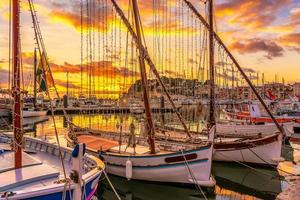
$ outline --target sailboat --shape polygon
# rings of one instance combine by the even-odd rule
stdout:
[[[255,102],[250,102],[248,105],[248,109],[247,111],[227,112],[225,113],[230,117],[236,119],[247,120],[253,123],[272,123],[272,118],[261,114],[260,109],[257,103]],[[290,122],[300,123],[300,117],[296,114],[297,115],[292,115],[285,114],[281,115],[276,115],[274,116],[277,122],[280,123],[292,123]],[[280,114],[280,111],[277,113]]]
[[[236,136],[232,138],[224,138],[219,136],[215,140],[214,146],[215,150],[214,155],[214,160],[219,161],[229,161],[242,162],[254,164],[258,164],[270,166],[271,165],[278,165],[281,159],[281,154],[282,142],[284,135],[283,129],[282,128],[275,119],[272,114],[268,109],[262,98],[256,90],[251,81],[244,72],[239,64],[223,42],[215,32],[212,25],[212,20],[208,24],[205,19],[197,10],[190,1],[184,0],[184,2],[195,15],[208,30],[209,28],[210,40],[211,44],[215,39],[221,47],[222,47],[253,91],[257,98],[262,104],[270,116],[270,117],[277,127],[278,131],[272,134],[264,136],[260,135],[248,138],[242,138],[243,132],[235,133],[230,134]],[[213,99],[215,85],[213,84],[214,72],[215,71],[213,65],[215,64],[210,64],[211,81],[211,85],[210,87],[213,94],[210,98]],[[232,131],[235,125],[227,125],[228,129],[232,126]],[[219,126],[220,131],[222,131],[222,127]],[[213,58],[213,53],[209,55]],[[210,102],[210,107],[214,107],[213,106]],[[218,126],[216,131],[218,133]],[[210,49],[211,52],[214,49]]]
[[[27,137],[23,137],[22,128],[21,105],[20,80],[20,70],[21,66],[20,57],[20,2],[17,0],[12,0],[12,15],[13,19],[12,24],[13,65],[14,69],[13,84],[14,109],[13,118],[13,126],[14,130],[13,134],[9,134],[5,133],[0,135],[0,200],[23,199],[74,199],[78,200],[83,199],[91,199],[97,188],[99,179],[104,169],[104,165],[102,161],[95,157],[89,155],[85,153],[85,144],[77,144],[74,149],[60,147],[59,139],[55,145],[38,139]],[[31,12],[33,4],[29,1]]]
[[[284,134],[276,130],[269,134],[259,134],[248,135],[244,133],[241,128],[238,132],[234,131],[235,125],[226,124],[228,130],[232,129],[232,133],[227,133],[231,137],[226,137],[219,135],[214,141],[214,147],[213,160],[220,161],[249,163],[257,165],[276,166],[282,160],[281,155],[281,151]],[[166,130],[162,130],[158,127],[155,127],[157,133],[150,138],[160,144],[159,148],[164,151],[172,150],[172,148],[167,148],[168,144],[164,146],[160,145],[167,142],[174,147],[173,151],[177,151],[176,147],[180,146],[182,150],[190,150],[191,148],[200,147],[202,143],[198,144],[200,139],[203,143],[211,141],[206,139],[208,133],[212,134],[210,129],[216,124],[214,117],[215,99],[214,68],[214,64],[213,60],[214,56],[213,52],[213,48],[210,48],[210,87],[210,103],[209,101],[210,111],[209,124],[208,131],[203,135],[197,132],[192,139],[187,139],[185,134],[193,134],[187,130],[185,126],[183,131]],[[78,132],[78,140],[84,140],[88,133],[95,135],[87,137],[91,139],[91,150],[95,152],[102,149],[106,153],[101,153],[107,156],[106,160],[112,157],[112,155],[106,152],[115,152],[119,149],[118,153],[121,152],[120,144],[112,142],[120,141],[118,134],[114,134],[110,132],[87,130],[87,133]],[[219,37],[214,31],[211,25],[213,21],[212,19],[208,24],[206,21],[189,1],[183,0],[210,32],[210,46],[213,47],[213,41],[216,40],[226,52],[257,96],[258,99],[263,102],[261,98],[255,89],[250,80]],[[114,0],[112,2],[121,18],[125,23],[138,46],[141,49],[145,59],[160,83],[159,75],[147,52],[146,48],[139,42],[138,37],[130,26],[130,24]],[[139,145],[146,146],[146,142],[141,138],[137,137]],[[147,111],[148,105],[145,104],[145,108],[147,119],[151,119],[151,115]],[[216,132],[222,132],[222,127],[217,125]],[[274,120],[277,129],[282,130],[279,124]],[[129,136],[123,135],[122,137],[125,141],[129,140]],[[70,141],[77,136],[70,134]],[[123,158],[123,166],[125,170],[125,158]],[[103,141],[95,139],[98,135]],[[111,145],[106,146],[105,142],[111,143]],[[171,100],[170,102],[175,109],[175,106]],[[163,84],[161,84],[163,90],[165,89]],[[123,156],[115,155],[115,157],[121,157]],[[170,99],[172,97],[165,95]],[[269,113],[272,118],[272,114],[269,111]],[[151,120],[148,124],[152,124]],[[180,121],[182,121],[179,115],[179,117]],[[92,143],[96,144],[94,147]],[[267,109],[266,105],[263,106]]]
[[[189,184],[194,184],[207,187],[214,187],[215,181],[211,174],[211,170],[213,149],[214,127],[210,128],[209,140],[198,145],[198,147],[187,150],[182,149],[180,145],[172,145],[173,149],[165,150],[161,150],[155,147],[155,130],[152,117],[149,94],[148,94],[146,73],[145,64],[145,59],[142,55],[148,55],[145,47],[143,46],[141,38],[141,24],[139,20],[139,14],[137,2],[136,0],[131,1],[135,24],[135,30],[133,29],[116,2],[113,0],[111,2],[129,30],[136,43],[139,54],[139,63],[142,86],[143,98],[145,113],[147,121],[147,126],[146,131],[148,138],[146,142],[144,139],[144,145],[137,144],[132,147],[121,144],[112,140],[86,134],[79,135],[71,131],[67,137],[69,145],[73,145],[79,142],[86,141],[88,150],[99,155],[106,163],[108,173],[130,179],[161,182],[165,182]],[[166,91],[165,92],[174,108],[174,103]],[[148,141],[149,148],[146,147]]]

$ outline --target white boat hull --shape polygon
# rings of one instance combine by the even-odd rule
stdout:
[[[117,176],[126,177],[126,171],[128,170],[125,163],[129,160],[132,164],[132,179],[151,181],[164,182],[182,183],[189,184],[198,184],[207,187],[211,187],[215,185],[215,181],[211,176],[212,154],[213,150],[213,145],[210,144],[195,150],[180,152],[175,153],[163,154],[144,156],[136,156],[124,155],[108,153],[102,153],[101,156],[105,160],[108,172]],[[186,159],[188,159],[188,166],[185,161],[183,155],[185,155]]]
[[[281,159],[282,138],[281,134],[278,134],[274,141],[269,142],[265,144],[260,144],[254,145],[251,147],[244,147],[220,148],[216,147],[213,156],[213,160],[218,161],[239,162],[256,164],[265,165],[272,165],[277,166],[279,163]],[[269,138],[274,138],[274,136],[270,136]]]
[[[47,114],[47,110],[38,111],[28,110],[23,110],[23,116],[24,118],[33,117],[37,117],[46,116]]]
[[[223,136],[221,135],[228,136],[226,135],[232,136],[236,135],[237,136],[241,135],[244,136],[254,136],[259,134],[263,136],[270,135],[275,133],[279,131],[276,125],[274,124],[255,125],[231,124],[222,124],[218,123],[216,126],[216,131],[218,136]],[[286,136],[290,136],[294,133],[292,129],[293,129],[294,123],[285,123],[287,124],[282,124],[283,129],[285,132]]]
[[[137,114],[143,114],[144,113],[144,109],[142,108],[130,108],[130,113]]]

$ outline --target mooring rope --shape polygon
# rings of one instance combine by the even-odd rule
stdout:
[[[262,161],[268,165],[268,166],[272,168],[288,174],[294,176],[300,176],[300,175],[294,174],[286,171],[279,168],[275,167],[268,162],[262,158],[255,152],[251,149],[249,148],[248,148],[250,151]]]
[[[194,183],[197,187],[197,188],[202,194],[205,199],[206,200],[207,200],[207,198],[200,185],[201,184],[198,184],[196,179],[192,171],[189,166],[185,156],[182,149],[181,148],[181,152],[185,161],[186,166],[194,182]]]
[[[121,199],[113,185],[108,177],[107,172],[106,174],[105,170],[103,170],[103,174],[104,174],[108,182],[112,189],[118,200],[122,200]]]

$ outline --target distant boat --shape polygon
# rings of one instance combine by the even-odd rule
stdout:
[[[145,110],[144,108],[138,100],[131,99],[129,103],[129,105],[130,113],[135,114],[142,114],[146,111]]]
[[[39,117],[46,116],[48,111],[48,109],[42,109],[26,108],[28,109],[23,109],[22,114],[23,112],[22,116],[25,118],[35,117]]]
[[[271,123],[273,122],[271,118],[272,117],[262,115],[260,110],[257,104],[255,103],[251,103],[247,106],[249,106],[249,109],[246,111],[233,111],[235,112],[229,111],[225,111],[226,113],[230,118],[237,119],[247,120],[253,123]],[[300,123],[300,116],[296,115],[295,116],[286,114],[282,115],[275,115],[274,117],[278,123],[288,123],[293,122]]]

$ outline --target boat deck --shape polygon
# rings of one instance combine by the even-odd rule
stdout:
[[[89,149],[95,152],[99,151],[97,150],[106,151],[114,147],[119,146],[118,142],[111,140],[106,139],[97,137],[96,136],[88,135],[79,135],[77,138],[80,143],[85,143]]]
[[[7,152],[7,151],[0,155],[0,173],[2,173],[14,169],[14,152],[10,151],[11,152]],[[22,155],[22,165],[23,167],[27,167],[41,164],[43,163],[41,161],[36,159],[28,154],[23,152]],[[2,144],[0,147],[1,150],[1,146],[3,146]]]
[[[59,159],[54,155],[44,152],[37,152],[30,155],[23,152],[22,162],[23,166],[21,169],[14,170],[14,152],[10,151],[5,151],[0,157],[0,191],[8,191],[12,189],[19,191],[40,187],[46,184],[47,185],[52,184],[56,181],[63,179],[63,170],[62,165]],[[69,175],[71,167],[71,162],[64,162],[66,171]]]
[[[127,144],[124,144],[120,146],[118,142],[111,139],[108,139],[102,138],[98,136],[82,134],[77,136],[78,142],[86,144],[88,149],[93,152],[95,153],[101,150],[102,151],[106,151],[111,153],[112,154],[119,154],[121,151],[123,155],[149,155],[150,153],[149,147],[144,145],[139,145],[137,144],[135,148],[128,146],[127,148]],[[156,150],[155,150],[157,154],[162,154],[171,153],[172,151],[163,150],[163,149],[156,148]]]
[[[43,187],[46,185],[53,185],[55,181],[60,181],[58,180],[64,179],[63,170],[62,166],[61,161],[58,156],[58,151],[54,144],[47,144],[41,141],[36,140],[32,140],[27,138],[26,145],[26,151],[22,153],[22,168],[18,169],[14,169],[14,151],[11,150],[10,143],[7,136],[4,138],[0,138],[0,149],[2,150],[0,156],[0,192],[11,191],[12,188],[14,191],[18,191],[22,193],[22,191],[33,190],[36,188]],[[67,176],[71,171],[71,158],[70,153],[63,149],[64,163]]]

